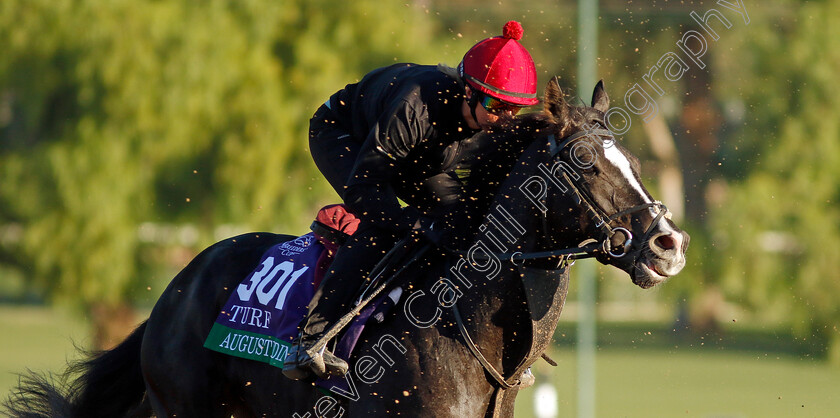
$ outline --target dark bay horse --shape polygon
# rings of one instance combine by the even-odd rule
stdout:
[[[497,147],[486,152],[486,164],[474,166],[473,178],[482,178],[482,184],[472,185],[475,200],[487,208],[473,244],[462,250],[429,251],[405,272],[403,297],[383,323],[366,327],[351,361],[345,389],[326,393],[315,388],[312,382],[286,380],[278,368],[202,348],[212,324],[234,288],[257,264],[268,247],[293,237],[264,233],[247,234],[220,242],[203,251],[171,281],[147,320],[120,345],[75,366],[80,375],[60,389],[39,376],[29,376],[5,405],[12,416],[116,417],[121,416],[195,417],[324,416],[379,416],[392,415],[450,417],[512,416],[521,372],[535,362],[550,344],[568,289],[570,258],[593,256],[628,273],[633,283],[645,289],[660,283],[683,269],[689,237],[671,222],[664,205],[653,200],[640,181],[638,160],[616,142],[603,123],[609,100],[601,82],[596,86],[591,107],[568,105],[555,80],[546,87],[544,112],[515,119],[510,127],[478,140]]]

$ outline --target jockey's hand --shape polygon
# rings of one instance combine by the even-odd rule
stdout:
[[[423,238],[439,247],[447,245],[449,240],[449,236],[448,232],[442,223],[438,223],[435,219],[427,216],[420,216],[415,223],[412,231],[423,237]]]

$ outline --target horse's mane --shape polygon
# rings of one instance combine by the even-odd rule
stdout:
[[[502,123],[500,127],[490,132],[483,132],[461,143],[463,152],[471,156],[460,161],[471,171],[470,178],[475,179],[467,184],[467,194],[473,201],[471,205],[473,213],[482,215],[486,214],[505,180],[508,179],[525,152],[536,141],[542,141],[552,134],[559,138],[572,134],[588,123],[601,118],[600,112],[585,106],[565,106],[561,109],[554,109],[548,104],[543,111],[525,114],[510,119]],[[456,167],[457,170],[465,167]]]
[[[509,174],[524,151],[529,146],[537,139],[546,136],[545,132],[552,126],[552,120],[544,113],[530,113],[507,121],[497,129],[489,132],[483,132],[462,142],[461,147],[462,152],[471,156],[460,160],[456,169],[470,169],[470,179],[480,180],[468,182],[469,189],[467,194],[472,198],[476,198],[484,200],[491,199],[496,193],[499,186]]]
[[[552,134],[560,138],[570,135],[581,129],[586,125],[602,119],[603,115],[593,108],[584,106],[564,106],[560,109],[555,109],[553,105],[547,105],[542,112],[531,113],[512,118],[502,123],[500,127],[490,132],[481,133],[466,141],[468,147],[472,142],[480,148],[478,154],[487,162],[483,164],[477,164],[478,172],[473,170],[473,174],[481,174],[482,185],[486,186],[486,190],[475,189],[476,192],[495,195],[502,181],[509,176],[517,161],[521,158],[523,153],[535,140],[544,139]]]

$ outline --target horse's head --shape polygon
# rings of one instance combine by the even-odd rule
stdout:
[[[629,274],[633,282],[643,288],[649,288],[678,273],[685,266],[685,253],[690,237],[672,222],[666,207],[653,199],[641,182],[639,160],[616,142],[604,121],[609,105],[609,99],[601,81],[595,87],[591,107],[570,105],[565,100],[556,80],[551,80],[545,90],[545,114],[552,128],[549,144],[557,169],[551,170],[554,177],[565,182],[566,193],[555,193],[554,199],[565,200],[549,207],[556,208],[569,207],[569,197],[572,197],[570,210],[577,211],[573,221],[577,225],[570,225],[568,213],[555,213],[547,218],[550,223],[565,224],[562,232],[583,231],[582,240],[590,238],[601,243],[597,256],[599,262],[616,266]]]

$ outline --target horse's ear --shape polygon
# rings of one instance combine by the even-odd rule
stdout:
[[[563,94],[556,77],[553,77],[547,84],[544,94],[545,97],[544,104],[545,111],[559,121],[564,122],[568,116],[569,112],[569,105],[565,100]]]
[[[608,110],[609,106],[609,98],[604,88],[603,80],[600,80],[596,85],[593,94],[591,107],[595,108],[595,109],[604,113]]]

